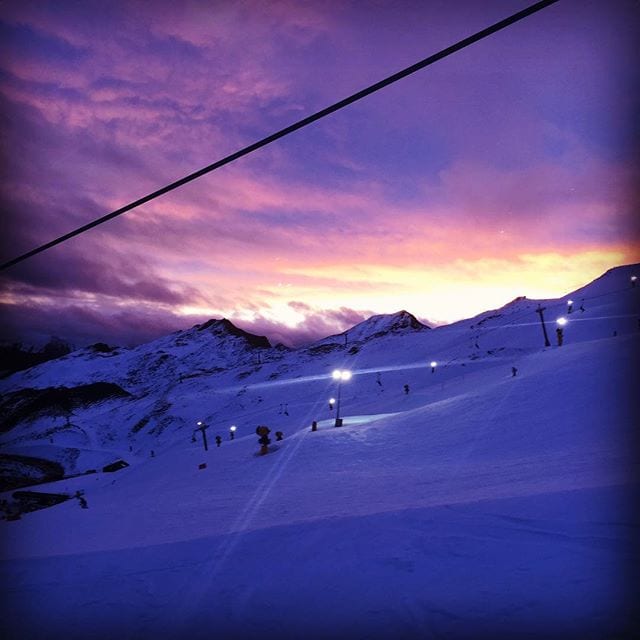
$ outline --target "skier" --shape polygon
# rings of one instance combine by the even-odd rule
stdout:
[[[512,368],[512,377],[515,377],[517,374],[517,369],[514,365]]]
[[[581,303],[579,309],[582,312],[586,311],[585,310],[583,302],[583,300],[581,300]]]
[[[220,435],[216,435],[215,439],[217,447],[220,447],[222,442],[222,439]]]
[[[277,431],[275,435],[276,435],[276,440],[279,441],[283,440],[283,435],[284,435],[282,431]]]
[[[409,386],[408,384],[404,384],[404,391],[405,395],[408,395],[409,393]]]
[[[268,453],[268,446],[271,441],[268,436],[271,430],[266,426],[262,425],[256,428],[256,432],[260,437],[258,441],[261,446],[260,455],[264,455]]]
[[[155,453],[154,450],[153,451],[152,449],[150,453],[151,457],[155,457]]]
[[[562,327],[558,327],[556,330],[557,340],[558,346],[562,346],[563,342],[563,331]]]

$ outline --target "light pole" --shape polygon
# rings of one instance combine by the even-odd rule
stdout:
[[[335,398],[330,398],[329,401],[329,409],[332,410],[333,410],[335,402],[336,402]]]
[[[235,432],[237,428],[234,424],[230,428],[230,440],[234,440],[235,436]]]
[[[637,276],[633,275],[630,278],[632,288],[636,286]]]
[[[559,317],[556,321],[557,325],[556,331],[558,346],[562,346],[563,342],[563,330],[564,326],[568,323],[567,319],[563,317]]]
[[[198,421],[196,431],[201,431],[203,440],[204,450],[208,452],[208,444],[206,434],[206,430],[209,426],[207,425],[201,421]]]
[[[352,375],[351,371],[347,370],[341,370],[335,369],[332,374],[333,379],[337,381],[338,385],[338,392],[336,408],[336,415],[334,427],[338,427],[342,426],[343,422],[342,418],[340,417],[341,387],[342,383],[351,379]]]
[[[435,373],[435,370],[438,363],[435,361],[431,361],[430,364],[431,368],[431,372],[432,374]]]
[[[572,313],[573,307],[573,300],[568,300],[567,303],[567,312],[568,314]]]

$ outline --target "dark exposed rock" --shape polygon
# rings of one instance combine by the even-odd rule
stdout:
[[[20,513],[25,513],[53,506],[70,499],[72,497],[67,494],[51,493],[28,491],[16,491],[11,495],[18,503]]]
[[[94,344],[89,347],[92,351],[100,353],[112,353],[117,349],[114,347],[112,347],[105,343],[99,342]]]
[[[0,491],[4,491],[61,479],[64,477],[64,469],[62,465],[56,462],[41,458],[4,453],[0,455]]]
[[[334,351],[340,349],[342,345],[335,343],[331,343],[327,344],[323,344],[315,346],[309,347],[306,351],[311,355],[315,355],[329,353]]]
[[[32,348],[26,349],[20,343],[0,345],[0,364],[1,377],[5,377],[13,373],[30,368],[51,360],[65,356],[71,352],[71,347],[66,343],[58,338],[53,337],[40,351],[34,351]]]
[[[2,418],[0,425],[0,431],[4,432],[10,430],[19,423],[26,420],[31,420],[43,415],[68,416],[74,409],[86,406],[109,399],[130,397],[129,393],[116,384],[104,382],[98,382],[74,387],[49,387],[42,389],[26,388],[6,395],[0,401],[0,414]]]
[[[198,331],[210,330],[213,334],[220,335],[228,334],[242,338],[253,348],[261,348],[270,349],[271,345],[268,339],[264,336],[258,336],[247,332],[237,327],[227,319],[215,320],[217,319],[211,319],[200,325],[196,325]]]

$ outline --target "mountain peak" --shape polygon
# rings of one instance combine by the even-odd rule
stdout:
[[[264,336],[260,336],[244,331],[233,324],[230,320],[225,318],[221,319],[211,319],[202,324],[193,327],[198,331],[203,331],[207,330],[215,335],[231,335],[242,338],[248,342],[251,347],[258,348],[272,348],[269,340]]]
[[[349,343],[360,342],[390,334],[398,334],[408,332],[414,332],[430,330],[430,327],[419,322],[415,316],[405,310],[402,310],[392,314],[381,314],[372,316],[354,326],[342,333],[333,335],[321,340],[314,345],[318,345],[340,343],[344,341]]]
[[[421,331],[430,329],[430,327],[419,322],[415,316],[405,310],[400,311],[392,314],[385,314],[375,315],[354,326],[346,332],[350,338],[360,340],[374,337],[378,337],[388,333],[396,333],[406,331]]]

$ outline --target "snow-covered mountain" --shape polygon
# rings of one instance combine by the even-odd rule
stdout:
[[[131,349],[116,348],[100,343],[24,371],[18,372],[3,382],[3,390],[28,386],[72,385],[107,380],[137,389],[146,389],[146,385],[156,386],[159,380],[176,381],[183,375],[195,375],[199,373],[220,371],[258,361],[262,352],[272,349],[267,337],[253,335],[238,328],[226,319],[217,320],[213,319],[189,329],[177,332]]]
[[[373,339],[391,335],[403,335],[408,332],[430,330],[428,326],[421,323],[411,314],[403,310],[393,314],[374,315],[342,333],[330,336],[315,342],[310,348],[313,349],[319,345],[354,345]]]
[[[428,329],[407,312],[373,317],[342,334],[296,350],[278,349],[223,320],[211,321],[130,350],[94,346],[3,379],[2,453],[15,476],[95,473],[53,481],[37,489],[71,494],[83,490],[89,509],[72,500],[1,523],[5,544],[2,572],[15,637],[33,637],[47,630],[51,637],[211,637],[311,637],[551,637],[626,637],[632,604],[621,571],[638,560],[635,517],[627,507],[637,490],[635,448],[637,364],[640,351],[640,287],[631,282],[640,265],[614,268],[592,283],[556,300],[517,299],[502,307],[447,326]],[[276,451],[258,458],[255,428],[262,423],[285,434]],[[334,428],[337,407],[328,402],[340,385],[342,428]],[[339,384],[330,375],[334,368],[350,368],[353,379]],[[119,458],[130,465],[113,475],[99,470]],[[205,452],[197,420],[208,425],[209,450]],[[550,346],[546,347],[538,307],[542,306]],[[34,459],[60,465],[46,469]],[[561,315],[569,320],[562,328],[555,321]]]

